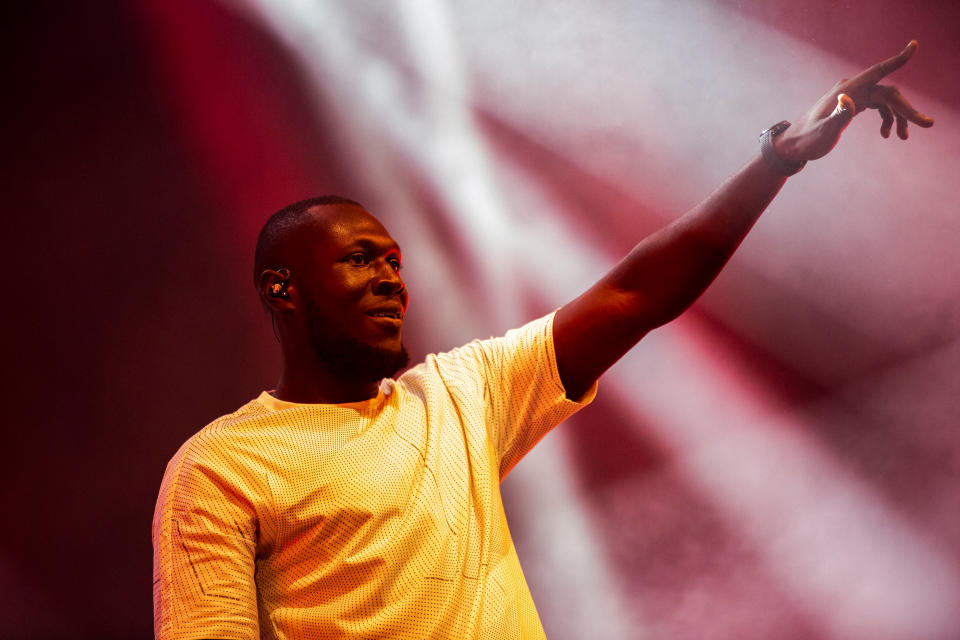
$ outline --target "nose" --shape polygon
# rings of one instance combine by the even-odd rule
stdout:
[[[407,293],[403,282],[398,272],[389,263],[384,262],[382,267],[378,270],[373,285],[373,292],[378,295],[401,297],[405,309],[407,304]]]

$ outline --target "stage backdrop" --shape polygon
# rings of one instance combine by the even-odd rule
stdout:
[[[916,58],[891,78],[937,126],[884,141],[875,112],[856,118],[835,152],[791,179],[716,283],[685,316],[655,332],[603,377],[595,404],[553,432],[514,470],[503,486],[512,532],[549,638],[941,640],[960,637],[960,289],[958,177],[960,173],[960,10],[955,2],[732,0],[530,1],[142,0],[19,7],[5,22],[7,78],[4,345],[7,393],[0,538],[0,638],[146,638],[152,634],[150,519],[165,463],[187,436],[276,383],[277,348],[251,285],[252,255],[257,230],[271,212],[301,197],[333,192],[357,199],[382,220],[403,247],[411,304],[404,332],[413,358],[499,333],[562,305],[596,280],[643,236],[676,218],[756,153],[759,130],[798,115],[837,81],[919,39]]]

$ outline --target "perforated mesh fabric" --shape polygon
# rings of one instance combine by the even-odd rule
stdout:
[[[153,523],[155,632],[158,639],[227,638],[410,638],[489,639],[544,638],[544,633],[509,534],[498,483],[525,453],[555,425],[594,398],[595,386],[578,402],[567,400],[558,376],[553,350],[551,314],[495,339],[474,342],[447,353],[433,355],[395,381],[385,379],[375,399],[338,405],[283,403],[267,393],[205,427],[185,443],[170,462],[162,484]]]

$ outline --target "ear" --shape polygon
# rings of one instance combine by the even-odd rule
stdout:
[[[268,269],[261,272],[259,283],[259,291],[262,302],[270,308],[279,311],[289,311],[294,309],[295,290],[290,278],[290,271],[284,267],[279,269]]]

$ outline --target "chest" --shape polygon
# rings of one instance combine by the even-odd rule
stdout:
[[[276,562],[297,561],[308,548],[312,565],[373,561],[395,548],[449,550],[454,553],[471,538],[490,507],[491,466],[483,437],[469,430],[478,426],[466,424],[454,405],[424,402],[405,405],[402,411],[387,410],[370,419],[359,415],[341,417],[333,429],[300,429],[283,440],[275,471],[269,475],[270,492],[274,503],[275,525],[271,552]]]

